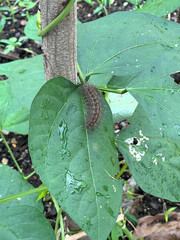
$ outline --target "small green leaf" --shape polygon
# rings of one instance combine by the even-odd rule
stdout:
[[[8,54],[9,52],[14,50],[15,48],[15,46],[11,45],[7,45],[4,51],[5,54]]]
[[[16,37],[13,37],[9,38],[9,41],[13,43],[14,43],[18,40],[17,39]]]
[[[118,122],[128,118],[132,116],[138,104],[138,103],[132,95],[128,93],[122,94],[109,93],[109,103],[113,116],[113,120],[114,122]]]
[[[29,146],[33,163],[37,173],[40,175],[43,182],[61,206],[84,231],[89,235],[91,239],[101,240],[106,238],[115,222],[120,208],[122,193],[122,187],[121,182],[113,179],[119,170],[118,158],[116,148],[114,144],[114,138],[112,116],[108,105],[103,97],[101,97],[103,111],[101,120],[99,126],[93,131],[88,131],[84,129],[85,121],[85,106],[80,87],[61,77],[48,81],[40,90],[33,101],[31,109],[30,120]]]
[[[36,24],[37,18],[37,14],[32,16],[31,16],[28,21],[28,22],[25,27],[24,32],[27,37],[37,41],[40,42],[42,38],[40,37],[38,37],[37,32],[38,32],[38,28]]]
[[[6,21],[6,17],[2,17],[0,21],[0,34],[2,32],[5,26]]]
[[[44,197],[46,196],[49,191],[47,190],[42,190],[44,191],[40,191],[38,194],[38,196],[37,201],[38,201]],[[41,184],[41,186],[46,186],[43,184]]]
[[[168,215],[178,207],[173,207],[169,209],[164,213],[165,216],[165,220],[167,224],[168,221]]]
[[[119,240],[119,237],[122,237],[123,239],[123,232],[118,224],[115,224],[112,230],[111,235],[112,240]]]
[[[93,14],[99,13],[103,8],[103,4],[102,3],[94,10]]]

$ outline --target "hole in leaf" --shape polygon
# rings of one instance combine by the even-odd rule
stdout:
[[[137,138],[133,138],[133,145],[137,145],[138,143],[138,142]]]
[[[173,78],[175,83],[180,84],[180,72],[176,72],[178,73],[171,74],[170,77]]]
[[[7,80],[9,78],[5,75],[0,75],[0,81],[5,80]]]
[[[119,131],[124,129],[125,128],[131,124],[126,120],[124,120],[120,122],[116,122],[114,125],[114,127],[115,133],[119,132]]]

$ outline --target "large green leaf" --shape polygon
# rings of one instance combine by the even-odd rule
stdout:
[[[175,42],[170,44],[163,44],[164,50],[163,52],[158,51],[158,54],[152,63],[143,68],[134,78],[129,78],[126,76],[114,76],[109,83],[108,87],[117,89],[124,88],[138,101],[138,107],[132,119],[130,119],[131,125],[123,133],[119,132],[117,139],[118,146],[126,159],[136,181],[144,191],[160,197],[166,198],[172,201],[180,201],[180,195],[178,191],[180,179],[179,180],[180,170],[178,166],[180,151],[176,142],[179,142],[179,107],[177,104],[180,94],[178,85],[169,76],[172,72],[180,71],[180,46],[178,34],[180,34],[180,26],[172,22],[171,27],[167,24],[167,30],[174,36]],[[154,50],[148,52],[148,58],[154,57]],[[137,58],[138,62],[141,62],[147,56],[142,56],[141,58]],[[133,145],[133,138],[138,140],[138,145]],[[161,28],[162,24],[162,20],[160,19],[160,24],[156,25],[156,28]],[[153,33],[154,42],[159,38],[158,33],[156,37]]]
[[[168,76],[160,76],[152,79],[148,74],[140,76],[130,83],[126,88],[136,99],[139,103],[134,115],[130,120],[131,125],[124,130],[124,131],[117,134],[117,143],[120,150],[123,154],[129,166],[136,181],[143,190],[156,196],[168,199],[172,201],[180,201],[180,194],[179,190],[180,180],[180,167],[179,163],[180,159],[180,149],[179,145],[180,137],[180,105],[178,104],[180,96],[180,87]]]
[[[142,8],[137,8],[136,11],[140,11],[140,12],[152,14],[160,17],[163,16],[165,16],[170,13],[177,9],[179,6],[180,8],[180,1],[178,0],[148,0],[140,7]]]
[[[33,189],[33,186],[23,179],[22,177],[17,171],[13,170],[8,166],[7,166],[0,164],[0,198],[4,198],[22,192],[32,189]],[[11,201],[5,202],[7,203],[0,204],[0,209],[7,208],[11,206],[23,205],[32,206],[40,210],[41,211],[43,211],[43,206],[41,202],[36,202],[37,196],[37,194],[32,194],[34,195],[31,195],[20,198]]]
[[[26,134],[28,133],[28,129],[29,111],[31,103],[34,97],[42,85],[45,81],[42,59],[41,55],[29,59],[13,61],[13,62],[2,64],[0,64],[0,74],[5,75],[10,79],[0,82],[0,129]]]
[[[37,172],[41,177],[41,179],[63,208],[84,231],[89,235],[92,240],[101,240],[106,239],[114,224],[119,211],[121,202],[122,188],[121,183],[113,178],[119,170],[117,152],[114,143],[114,138],[112,116],[109,107],[103,97],[101,97],[103,111],[99,126],[93,131],[84,130],[85,118],[84,101],[83,101],[80,87],[61,77],[48,81],[39,91],[32,104],[30,118],[29,146],[33,164]]]
[[[19,240],[19,239],[23,240],[27,239],[31,240],[40,239],[50,239],[55,240],[55,236],[50,224],[45,218],[42,213],[43,209],[43,206],[41,202],[36,202],[37,194],[27,196],[20,198],[18,198],[0,205],[0,233],[1,239],[12,240]],[[0,198],[4,198],[21,192],[29,190],[34,188],[26,181],[25,181],[19,173],[7,166],[0,164]]]
[[[179,66],[180,56],[178,51],[180,47],[180,37],[179,39],[180,28],[179,24],[163,19],[151,15],[134,12],[118,12],[92,22],[78,25],[78,61],[85,76],[96,74],[96,78],[98,83],[98,73],[103,73],[121,76],[122,79],[126,78],[126,81],[130,81],[136,76],[151,66],[151,71],[156,72],[157,75],[166,73],[166,67],[171,68],[172,66],[171,72]],[[171,59],[172,64],[167,63],[167,59]]]
[[[0,222],[0,231],[2,231],[1,235],[1,239],[10,240],[37,240],[41,239],[50,240],[56,240],[55,235],[51,226],[47,219],[46,219],[40,211],[33,207],[24,205],[25,206],[12,206],[8,208],[4,209],[1,209]]]
[[[79,44],[83,45],[79,49],[79,62],[85,75],[95,74],[97,80],[100,73],[105,73],[117,75],[112,77],[108,85],[109,88],[122,89],[126,89],[138,102],[138,107],[131,121],[131,125],[122,133],[117,136],[117,143],[128,163],[135,179],[143,190],[157,196],[166,198],[172,201],[180,201],[180,195],[178,191],[180,170],[178,166],[180,151],[177,142],[179,142],[179,108],[177,105],[179,97],[179,88],[168,75],[180,70],[180,25],[151,15],[135,13],[122,12],[114,14],[99,20],[79,26],[80,31],[80,37]],[[87,46],[82,42],[81,37]],[[137,141],[137,145],[132,144]],[[84,56],[84,62],[82,61]]]
[[[28,133],[29,121],[29,110],[23,107],[13,96],[9,86],[9,80],[5,80],[7,81],[0,81],[0,130],[4,130],[21,133],[22,134],[26,134]]]
[[[14,96],[25,108],[30,109],[31,103],[36,94],[40,88],[45,82],[45,78],[43,66],[43,60],[42,55],[39,55],[34,57],[27,59],[15,61],[15,65],[16,64],[10,72],[8,76],[9,77],[10,85],[11,90]],[[1,67],[3,68],[2,64]]]

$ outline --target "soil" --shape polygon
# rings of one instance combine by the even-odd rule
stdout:
[[[177,207],[176,211],[180,213],[180,208],[179,204],[170,202],[150,195],[143,192],[137,185],[134,189],[134,193],[139,197],[131,202],[131,212],[137,219],[144,216],[151,215],[153,216],[159,213],[162,213],[168,209],[172,207]],[[25,175],[29,175],[34,170],[32,164],[28,149],[28,136],[14,133],[7,133],[5,136],[7,141],[9,144],[14,155],[22,170]],[[0,39],[8,39],[11,37],[17,37],[24,36],[24,27],[27,21],[26,16],[21,16],[26,13],[26,9],[17,6],[16,11],[17,12],[14,16],[15,18],[13,22],[12,18],[9,11],[0,12],[0,16],[11,17],[7,21],[4,29],[0,36]],[[8,53],[10,54],[5,55],[1,46],[0,51],[0,63],[4,63],[12,61],[18,59],[22,59],[32,57],[32,54],[27,52],[22,48],[28,48],[34,52],[34,56],[42,53],[41,46],[36,44],[33,40],[28,39],[24,40],[22,46],[15,49],[15,51]],[[97,14],[93,14],[93,10],[99,5],[94,1],[94,7],[85,2],[78,2],[78,20],[84,23],[85,22],[91,21],[104,16],[104,13],[98,16]],[[111,6],[107,8],[109,14],[118,11],[128,11],[132,9],[133,5],[122,0],[115,0]],[[56,211],[54,206],[51,200],[47,201],[43,200],[44,206],[44,212],[45,216],[49,219],[53,227],[55,226],[56,215]],[[0,162],[16,169],[16,168],[6,148],[1,139],[0,140]],[[35,174],[27,180],[35,187],[40,186],[41,182],[39,175]],[[123,179],[127,181],[131,178],[131,173],[128,171],[121,175]],[[33,9],[29,10],[29,14],[33,15],[37,12],[38,8],[38,3]],[[180,74],[171,75],[175,80],[178,84],[180,81]],[[125,123],[120,123],[115,125],[115,129],[122,129]],[[122,156],[123,155],[119,155],[120,166],[124,160]],[[172,15],[172,20],[176,20],[175,19],[177,12],[176,10]],[[4,1],[0,6],[0,7],[9,5]],[[2,76],[0,80],[3,80]],[[130,224],[129,226],[130,230],[131,228]],[[10,2],[13,4],[13,1]]]

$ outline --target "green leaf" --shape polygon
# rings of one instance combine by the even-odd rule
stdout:
[[[31,206],[27,206],[25,205],[23,206],[12,206],[7,208],[1,209],[0,222],[0,229],[2,230],[5,237],[2,239],[12,240],[10,239],[20,240],[18,239],[24,240],[28,239],[29,240],[49,239],[56,240],[55,235],[51,226],[49,222],[48,221],[39,210]],[[6,237],[9,236],[9,238]]]
[[[113,116],[113,120],[114,122],[118,122],[128,118],[132,116],[138,104],[134,97],[130,94],[129,93],[121,94],[109,93],[109,103]]]
[[[102,3],[94,10],[93,14],[95,14],[99,12],[103,9],[103,4]]]
[[[118,224],[116,223],[113,228],[111,234],[111,236],[112,240],[119,240],[119,237],[123,237],[123,232]]]
[[[0,164],[0,198],[4,198],[18,193],[23,192],[28,190],[33,189],[33,186],[23,179],[22,177],[17,171],[13,170],[8,166]],[[26,196],[22,198],[13,200],[2,204],[0,204],[0,211],[3,209],[13,206],[21,206],[25,205],[27,206],[31,206],[40,210],[41,211],[43,211],[43,207],[42,203],[38,202],[36,202],[37,196],[37,194],[31,194],[33,195]],[[1,215],[0,217],[1,219]]]
[[[29,110],[23,107],[22,106],[13,96],[9,86],[9,81],[7,80],[5,81],[0,81],[0,130],[5,130],[13,132],[21,133],[22,134],[26,134],[28,133],[29,121]]]
[[[166,198],[172,201],[179,201],[180,195],[178,190],[179,182],[179,170],[178,166],[180,151],[176,143],[179,142],[180,127],[179,126],[179,105],[177,104],[179,97],[179,88],[168,75],[180,70],[179,64],[180,60],[180,37],[179,39],[180,27],[178,24],[150,15],[124,12],[113,14],[107,17],[79,27],[80,34],[86,44],[86,49],[85,49],[80,37],[79,43],[83,45],[79,49],[79,62],[85,75],[89,75],[94,74],[98,79],[99,73],[105,73],[117,75],[112,77],[108,85],[109,88],[120,89],[126,89],[138,102],[138,106],[133,117],[130,120],[131,125],[117,136],[117,144],[124,156],[136,181],[143,190],[156,196]],[[138,139],[138,145],[133,145],[133,138]],[[95,35],[95,27],[99,26],[98,31]],[[82,60],[82,50],[84,54],[84,63]],[[103,49],[107,50],[105,53]],[[127,22],[129,27],[127,28]]]
[[[78,25],[78,61],[85,76],[95,75],[98,83],[98,74],[103,73],[120,76],[122,79],[126,78],[126,82],[131,80],[140,73],[146,70],[146,68],[155,66],[156,63],[159,68],[154,69],[158,75],[166,73],[167,58],[171,58],[172,62],[176,65],[172,70],[179,65],[180,55],[176,52],[179,48],[180,44],[179,34],[180,30],[179,24],[163,19],[151,15],[134,12],[117,12],[106,17],[84,24]]]
[[[152,14],[160,17],[163,16],[165,16],[170,13],[177,9],[179,6],[180,8],[180,1],[178,0],[148,0],[141,6],[142,7],[135,10],[140,12]]]
[[[0,129],[5,130],[26,134],[28,133],[28,127],[29,111],[31,103],[34,97],[42,85],[45,81],[43,66],[42,61],[42,55],[28,59],[13,61],[13,62],[2,64],[0,64],[0,71],[2,75],[6,75],[9,79],[5,81],[1,81],[0,84]]]
[[[168,220],[168,215],[178,207],[173,207],[169,209],[164,213],[165,217],[165,221],[167,224]]]
[[[159,197],[165,198],[171,201],[179,201],[180,199],[179,185],[180,177],[179,159],[180,153],[180,149],[177,143],[180,141],[180,126],[179,117],[180,107],[178,104],[180,93],[180,88],[169,76],[161,76],[158,78],[149,78],[149,75],[140,77],[130,84],[129,91],[136,99],[139,103],[134,115],[130,120],[130,126],[125,129],[124,131],[117,134],[117,143],[119,148],[126,160],[135,180],[140,187],[146,192]],[[133,144],[135,138],[137,144]],[[168,58],[166,58],[167,63],[172,64],[168,62]]]
[[[38,29],[37,25],[36,24],[37,18],[37,14],[32,16],[31,16],[28,21],[28,22],[25,27],[24,32],[27,37],[34,40],[38,41],[40,44],[40,42],[42,38],[37,35]]]
[[[10,40],[6,39],[1,39],[0,42],[3,43],[8,44],[12,44],[12,42]]]
[[[15,61],[15,66],[8,74],[10,86],[12,93],[17,100],[21,103],[24,108],[30,109],[31,103],[36,94],[45,81],[44,71],[43,66],[43,62],[42,55],[38,55],[38,56],[27,59]],[[2,64],[1,67],[3,67]],[[2,71],[3,73],[3,68]]]
[[[0,11],[11,11],[13,10],[9,7],[0,7]]]
[[[177,103],[179,98],[179,86],[168,76],[172,73],[180,70],[179,63],[180,44],[176,33],[180,31],[178,24],[173,24],[169,30],[169,25],[167,25],[168,32],[171,31],[175,41],[172,46],[163,44],[164,52],[159,51],[160,55],[156,56],[153,62],[144,68],[136,77],[132,78],[122,77],[122,76],[114,78],[109,82],[108,87],[117,89],[124,88],[138,101],[138,106],[133,117],[130,120],[130,126],[117,136],[117,144],[124,156],[136,181],[144,191],[159,197],[165,198],[174,201],[179,201],[180,195],[178,190],[180,181],[179,176],[180,170],[178,166],[180,150],[176,142],[179,142],[180,133],[179,118],[179,113],[180,109]],[[148,58],[154,58],[154,53],[153,49],[149,49]],[[133,141],[134,137],[138,141],[138,145],[133,145]],[[145,61],[143,55],[141,58],[137,58],[138,62]],[[155,42],[156,38],[158,35],[153,37]],[[158,24],[156,27],[160,27]]]
[[[2,32],[5,26],[6,21],[6,17],[3,16],[0,21],[0,34]]]
[[[27,239],[31,240],[40,239],[53,239],[55,240],[55,236],[50,224],[45,218],[43,214],[42,215],[43,207],[42,202],[36,202],[37,194],[33,194],[25,197],[16,199],[2,204],[0,204],[0,231],[1,239],[13,240],[17,240],[21,239],[23,240]],[[4,198],[21,192],[29,190],[34,188],[26,181],[25,181],[19,173],[7,166],[0,164],[0,198]]]
[[[9,52],[14,50],[15,48],[15,46],[11,45],[7,45],[4,51],[5,54],[8,54]]]
[[[112,116],[109,107],[103,97],[101,97],[103,111],[101,120],[99,126],[93,131],[88,131],[84,129],[85,119],[84,101],[82,97],[81,90],[79,86],[73,84],[62,77],[51,80],[44,84],[33,101],[31,109],[30,120],[29,144],[33,165],[40,176],[43,182],[61,206],[72,218],[89,236],[93,240],[102,240],[106,238],[115,222],[120,208],[122,193],[122,187],[121,183],[113,178],[119,170],[117,153],[113,138],[114,138]]]

